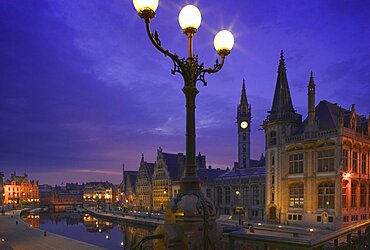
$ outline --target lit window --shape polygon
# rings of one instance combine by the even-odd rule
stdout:
[[[304,185],[302,184],[294,184],[290,186],[290,198],[289,207],[294,208],[303,208],[304,200]]]
[[[335,189],[335,183],[323,183],[319,185],[318,202],[318,208],[330,209],[334,209]]]

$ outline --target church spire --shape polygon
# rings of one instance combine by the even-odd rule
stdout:
[[[240,104],[243,105],[247,105],[248,107],[248,102],[246,93],[245,84],[245,79],[243,78],[242,90]]]
[[[276,113],[295,112],[292,102],[286,73],[285,59],[284,58],[283,50],[281,50],[278,71],[278,75],[275,90],[271,113]]]

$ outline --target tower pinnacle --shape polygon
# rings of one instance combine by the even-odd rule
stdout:
[[[283,50],[281,50],[278,71],[278,76],[277,78],[275,90],[271,113],[276,113],[295,112],[292,102],[286,73],[285,59],[284,58]]]

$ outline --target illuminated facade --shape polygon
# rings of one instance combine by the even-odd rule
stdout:
[[[11,179],[4,182],[4,204],[16,204],[35,203],[39,203],[39,194],[38,181],[28,179],[28,176],[25,172],[24,176],[17,176],[15,172],[11,174]]]
[[[102,202],[111,203],[113,199],[113,184],[109,182],[105,181],[107,182],[87,182],[84,187],[83,192],[83,196],[84,202],[89,203],[95,203]]]
[[[282,52],[281,54],[277,80],[272,108],[263,124],[266,136],[266,206],[267,220],[271,222],[337,229],[352,224],[370,219],[370,196],[369,167],[370,141],[370,119],[356,114],[355,105],[349,111],[327,101],[321,101],[315,108],[315,92],[316,86],[311,72],[308,88],[308,115],[302,123],[302,116],[295,111],[291,98],[286,74],[285,61]]]
[[[4,175],[1,171],[0,174],[0,204],[4,204],[5,193],[4,192]]]

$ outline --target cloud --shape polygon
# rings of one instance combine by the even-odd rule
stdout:
[[[83,173],[90,174],[99,174],[112,176],[113,175],[117,175],[122,176],[122,172],[114,171],[105,170],[97,169],[74,169],[69,172]]]

